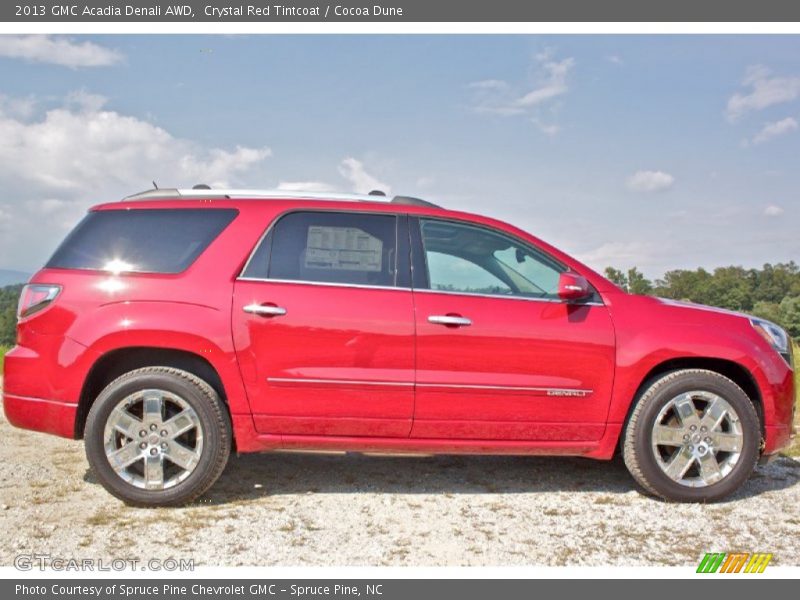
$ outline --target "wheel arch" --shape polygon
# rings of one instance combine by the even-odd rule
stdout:
[[[668,359],[655,365],[645,374],[637,388],[630,402],[622,429],[624,431],[634,410],[638,398],[658,379],[670,372],[687,369],[703,369],[717,373],[731,380],[743,390],[753,404],[758,417],[762,440],[765,436],[765,421],[763,400],[760,389],[753,374],[744,366],[732,360],[718,358],[686,356]],[[619,444],[623,438],[621,434]]]
[[[85,379],[81,390],[75,422],[74,439],[83,439],[86,420],[93,403],[102,390],[110,383],[123,374],[140,368],[159,366],[181,369],[194,375],[207,382],[219,395],[225,405],[229,406],[226,390],[218,371],[206,358],[192,352],[173,348],[137,346],[111,350],[100,356],[91,367]]]

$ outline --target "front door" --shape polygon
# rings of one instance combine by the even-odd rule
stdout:
[[[292,212],[280,218],[261,243],[235,286],[233,305],[233,331],[237,355],[259,433],[310,435],[366,436],[409,436],[413,412],[414,340],[413,299],[406,278],[407,261],[398,260],[398,229],[401,218],[390,214],[369,214],[350,212]]]
[[[412,249],[426,258],[418,263],[427,275],[415,283],[417,342],[416,404],[412,438],[579,441],[599,439],[603,433],[612,390],[615,346],[613,326],[607,310],[598,297],[582,304],[570,304],[557,299],[558,276],[566,268],[538,249],[501,232],[456,221],[420,219],[421,238]]]

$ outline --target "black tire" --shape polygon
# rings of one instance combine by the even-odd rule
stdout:
[[[108,492],[130,505],[142,507],[159,507],[184,505],[196,499],[208,490],[223,472],[229,457],[231,445],[231,430],[230,421],[226,408],[217,393],[208,383],[186,371],[165,367],[148,367],[129,372],[110,383],[101,393],[93,404],[87,418],[84,432],[86,455],[96,477]],[[159,390],[179,398],[195,412],[196,420],[192,435],[200,428],[202,445],[196,452],[195,466],[186,470],[185,478],[167,489],[143,489],[123,479],[111,465],[106,454],[105,428],[113,412],[120,402],[143,390]]]
[[[623,434],[622,452],[625,464],[632,476],[645,491],[665,499],[678,502],[709,502],[718,500],[732,493],[745,483],[752,473],[758,460],[761,440],[761,430],[758,416],[752,402],[746,394],[736,383],[716,372],[700,369],[686,369],[669,372],[649,384],[637,399]],[[742,441],[738,459],[727,474],[717,481],[700,487],[690,487],[671,478],[660,465],[651,441],[654,428],[661,412],[671,401],[681,395],[697,391],[716,395],[726,401],[736,414],[741,431]],[[685,443],[687,449],[693,448],[691,440]]]

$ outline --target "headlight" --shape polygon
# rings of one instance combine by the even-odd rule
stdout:
[[[783,356],[786,361],[791,365],[791,342],[787,333],[780,327],[772,322],[756,318],[751,318],[750,322],[757,332],[761,334],[770,345]]]

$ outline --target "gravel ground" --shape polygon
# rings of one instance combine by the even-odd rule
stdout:
[[[201,501],[184,509],[131,509],[105,492],[90,472],[81,443],[15,429],[0,417],[0,565],[12,565],[15,555],[34,553],[81,558],[194,559],[196,565],[626,565],[695,565],[706,551],[772,551],[774,564],[800,566],[800,461],[786,456],[758,470],[746,486],[727,502],[704,506],[669,504],[638,494],[621,461],[601,462],[573,458],[479,457],[386,458],[356,455],[332,456],[281,453],[233,457],[221,479]]]

